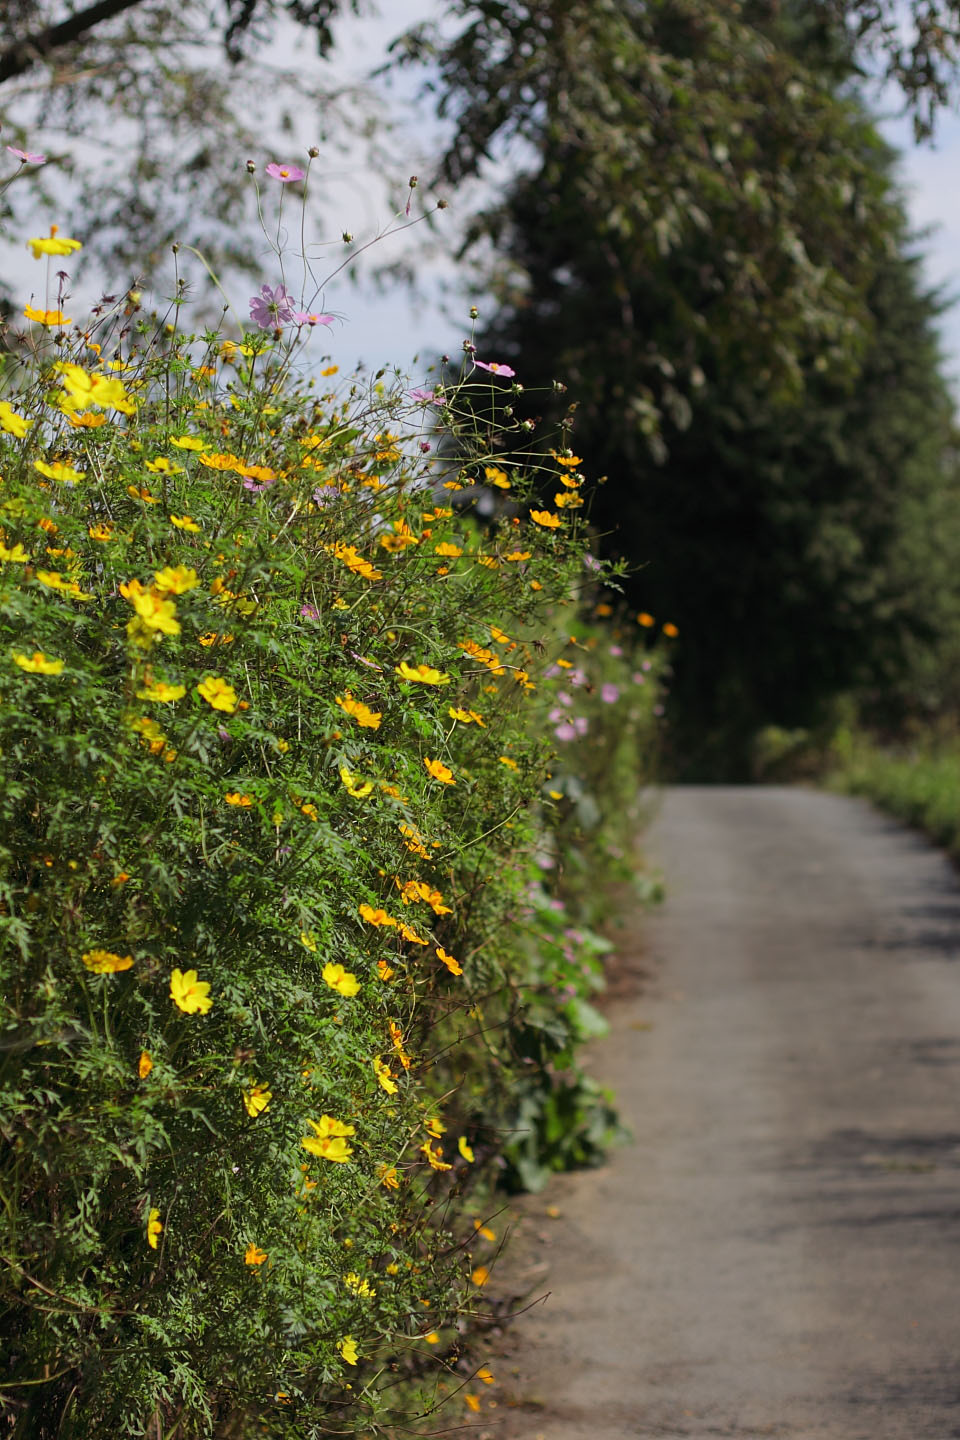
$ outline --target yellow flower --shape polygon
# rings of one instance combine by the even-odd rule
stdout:
[[[441,542],[434,546],[434,553],[438,556],[450,558],[459,558],[464,553],[462,549],[454,544],[446,542]]]
[[[663,634],[669,638],[676,638],[679,634],[679,629],[673,622],[666,622],[662,628]]]
[[[23,438],[33,422],[14,411],[9,402],[0,400],[0,429],[16,438]]]
[[[159,681],[151,681],[142,689],[136,692],[136,697],[144,700],[162,703],[170,703],[180,700],[186,693],[186,686],[172,685]]]
[[[510,757],[506,756],[499,756],[499,763],[516,772],[519,768],[517,762]]]
[[[123,956],[98,948],[84,953],[81,958],[84,965],[87,969],[97,974],[109,974],[121,972],[130,969],[134,963],[131,955]]]
[[[158,455],[151,461],[145,461],[144,465],[147,470],[153,473],[170,474],[180,474],[184,473],[184,469],[166,457]]]
[[[355,1272],[350,1272],[343,1276],[346,1285],[356,1294],[362,1297],[373,1297],[376,1293],[376,1289],[366,1279],[361,1277]]]
[[[423,1337],[425,1342],[426,1343],[432,1345],[438,1344],[440,1340],[439,1334],[435,1331],[431,1331]]]
[[[170,437],[170,443],[174,446],[181,449],[191,451],[202,451],[204,447],[204,443],[202,439],[188,435],[187,436],[175,437]]]
[[[220,634],[217,632],[207,632],[197,637],[199,642],[203,647],[209,647],[217,643],[225,645],[233,642],[234,636],[230,634]]]
[[[127,414],[135,414],[135,407],[121,380],[87,372],[81,366],[68,362],[58,362],[54,368],[60,373],[65,392],[61,405],[68,413],[88,405],[100,408],[113,408]]]
[[[229,805],[242,808],[251,808],[254,802],[251,796],[238,792],[229,792],[224,795],[225,802]]]
[[[148,630],[155,631],[170,635],[178,635],[182,629],[176,618],[176,607],[172,600],[163,599],[161,595],[152,590],[133,592],[127,597],[133,605],[139,620]]]
[[[215,470],[224,471],[232,470],[244,463],[237,456],[229,452],[207,452],[199,454],[200,463],[207,467]],[[196,448],[192,446],[181,448]],[[177,440],[171,443],[178,444]]]
[[[548,529],[556,529],[560,527],[562,522],[560,517],[548,511],[539,511],[531,510],[529,518],[537,525]]]
[[[351,795],[356,798],[364,798],[372,793],[374,787],[371,781],[362,782],[357,775],[352,772],[345,766],[341,766],[339,772],[342,783]]]
[[[264,1263],[268,1257],[265,1251],[259,1249],[252,1241],[247,1247],[244,1254],[244,1263],[248,1266],[255,1267]]]
[[[457,977],[463,973],[462,967],[456,959],[442,948],[439,945],[436,952],[437,956],[450,972]]]
[[[637,623],[645,628],[652,628],[655,623],[654,617],[647,612],[642,612],[637,615]]]
[[[189,515],[178,516],[170,514],[169,518],[175,527],[182,530],[194,533],[199,533],[201,528]]]
[[[461,1156],[469,1163],[474,1163],[475,1159],[475,1155],[473,1150],[467,1142],[465,1137],[461,1136],[458,1141],[458,1149]]]
[[[559,465],[570,468],[574,468],[582,463],[582,458],[569,453],[565,455],[560,455],[555,451],[551,451],[551,453]]]
[[[370,562],[360,556],[356,549],[341,542],[337,542],[331,547],[332,553],[354,573],[356,573],[369,580],[378,580],[382,578],[382,572],[375,569]]]
[[[402,922],[399,925],[399,932],[403,939],[410,943],[416,944],[422,946],[426,946],[428,942],[419,935],[413,928]]]
[[[164,1228],[159,1218],[160,1213],[158,1209],[153,1208],[149,1210],[147,1233],[147,1242],[150,1247],[156,1250],[158,1247],[159,1236]]]
[[[395,970],[389,965],[387,961],[380,959],[377,963],[378,978],[385,983],[389,982],[395,976]]]
[[[497,467],[484,467],[484,474],[487,482],[495,486],[504,490],[509,490],[511,487],[511,483],[505,472],[501,469]]]
[[[136,500],[138,499],[145,504],[156,504],[160,503],[160,497],[155,496],[147,489],[132,484],[127,487],[127,492],[130,497]]]
[[[352,1366],[357,1364],[359,1354],[356,1343],[352,1336],[347,1335],[337,1342],[337,1349],[346,1363]]]
[[[32,238],[26,244],[32,251],[34,258],[39,259],[43,256],[65,256],[82,247],[81,242],[67,237],[58,235],[58,225],[50,225],[50,237]]]
[[[470,1393],[464,1395],[464,1401],[468,1408],[475,1413],[480,1411],[481,1405],[479,1398]]]
[[[30,559],[29,555],[25,550],[22,544],[18,542],[12,547],[8,548],[0,541],[0,561],[14,563],[28,563]]]
[[[163,593],[181,595],[196,587],[200,583],[198,575],[193,569],[181,564],[175,567],[168,567],[156,572],[154,576],[156,588]]]
[[[450,717],[462,723],[474,723],[483,728],[485,724],[483,718],[478,712],[457,707],[451,707],[447,710]]]
[[[496,1235],[494,1231],[478,1220],[474,1220],[474,1228],[480,1235],[491,1243],[496,1241]]]
[[[451,676],[422,663],[413,667],[403,660],[395,669],[395,673],[405,680],[438,686],[448,684]]]
[[[345,692],[344,697],[335,697],[335,703],[347,713],[354,717],[361,728],[379,729],[383,713],[374,711],[362,703],[354,700],[350,692]]]
[[[419,1147],[422,1154],[424,1154],[432,1169],[439,1171],[448,1171],[452,1169],[452,1165],[443,1161],[442,1156],[442,1151],[438,1147],[435,1151],[429,1140]]]
[[[35,469],[46,478],[66,483],[76,483],[84,478],[84,473],[76,469],[66,462],[55,462],[51,463],[35,460],[33,464]]]
[[[198,1013],[205,1014],[211,1009],[213,1003],[209,996],[210,982],[199,982],[197,971],[192,969],[184,972],[177,968],[171,973],[170,986],[170,998],[181,1011],[188,1014]]]
[[[429,774],[434,778],[445,784],[456,784],[452,771],[439,760],[432,760],[425,756],[423,762]]]
[[[248,1115],[252,1118],[256,1118],[267,1109],[272,1098],[272,1092],[263,1084],[259,1082],[254,1082],[249,1090],[243,1092],[243,1103]]]
[[[315,823],[319,821],[319,813],[316,806],[309,802],[299,806],[302,814]]]
[[[489,1385],[495,1383],[495,1378],[490,1370],[488,1366],[482,1366],[476,1373],[476,1377],[483,1383]]]
[[[481,1265],[475,1268],[471,1274],[471,1280],[478,1288],[483,1287],[488,1281],[490,1274],[489,1267]]]
[[[388,1066],[378,1058],[374,1058],[372,1062],[378,1083],[387,1094],[397,1094],[398,1088]]]
[[[361,987],[355,975],[345,969],[341,964],[328,962],[323,968],[321,975],[326,984],[340,994],[348,998],[357,994]]]
[[[24,316],[30,321],[51,328],[56,328],[71,323],[71,317],[65,317],[61,309],[46,310],[27,305],[24,309]]]
[[[104,522],[100,522],[95,525],[88,527],[88,534],[91,539],[100,542],[108,542],[112,540],[114,536],[114,528],[109,524]]]
[[[438,1139],[446,1132],[446,1125],[437,1117],[430,1117],[425,1122],[425,1128],[434,1139]]]
[[[238,698],[234,688],[227,682],[219,677],[207,676],[196,688],[197,693],[208,702],[213,709],[230,714],[236,713]]]
[[[382,1165],[378,1167],[378,1177],[382,1185],[389,1190],[391,1189],[395,1190],[399,1188],[399,1177],[396,1167],[390,1166]]]
[[[97,428],[107,423],[107,416],[93,411],[76,412],[69,410],[65,412],[68,423],[75,428]]]
[[[514,551],[507,554],[504,558],[506,562],[523,562],[530,559],[532,552],[524,551]]]
[[[310,1153],[333,1162],[342,1163],[348,1162],[353,1153],[352,1147],[347,1143],[347,1137],[355,1135],[355,1128],[328,1115],[322,1115],[319,1122],[308,1119],[307,1124],[315,1131],[315,1136],[307,1137],[301,1140],[301,1146]]]

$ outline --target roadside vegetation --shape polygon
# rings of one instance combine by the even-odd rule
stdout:
[[[328,325],[306,264],[293,298],[285,254],[229,329],[191,333],[184,292],[154,314],[131,292],[71,322],[58,275],[82,242],[53,228],[28,240],[49,295],[6,334],[0,407],[0,1004],[0,1218],[3,1434],[48,1437],[368,1434],[432,1408],[446,1389],[462,1412],[461,1343],[482,1312],[496,1245],[475,1227],[495,1185],[538,1187],[551,1169],[598,1161],[617,1128],[611,1100],[579,1070],[577,1047],[604,1027],[592,1000],[604,985],[596,873],[631,857],[638,795],[654,754],[664,659],[648,628],[612,624],[618,572],[591,554],[586,463],[557,431],[530,454],[531,426],[512,414],[517,377],[466,339],[461,364],[435,371],[425,384],[344,377],[315,353]],[[278,207],[295,166],[272,166],[262,204]]]

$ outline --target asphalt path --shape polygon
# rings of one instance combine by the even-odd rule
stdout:
[[[546,1235],[549,1297],[515,1326],[514,1408],[505,1432],[524,1440],[626,1440],[630,1437],[757,1440],[948,1440],[960,1433],[960,882],[945,858],[910,831],[850,798],[788,788],[682,787],[667,792],[646,847],[664,868],[669,898],[658,914],[639,923],[639,940],[653,971],[649,988],[611,1006],[612,1034],[593,1050],[592,1070],[613,1087],[634,1142],[617,1150],[607,1168],[565,1177],[548,1197],[562,1213]]]

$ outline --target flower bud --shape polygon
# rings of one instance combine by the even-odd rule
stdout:
[[[319,148],[316,146],[311,146],[308,150],[308,155],[311,159],[319,157]]]
[[[352,233],[347,231],[342,231],[342,240],[348,244],[352,242],[354,237]]]
[[[255,163],[252,159],[248,159],[246,163],[246,168],[248,173],[252,175],[256,172],[256,167]]]
[[[408,184],[411,190],[417,187],[418,183],[418,176],[414,174],[410,176]]]
[[[444,199],[437,200],[437,210],[445,210],[448,206],[448,201]]]
[[[471,306],[469,311],[469,315],[472,320],[476,320],[478,318],[479,314],[478,308],[475,306]]]

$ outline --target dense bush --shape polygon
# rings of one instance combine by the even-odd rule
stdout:
[[[952,737],[922,732],[911,741],[903,740],[895,746],[879,744],[862,732],[846,730],[837,737],[829,779],[833,787],[869,798],[883,809],[923,831],[960,862],[960,744],[955,733]]]
[[[603,943],[585,923],[590,861],[626,844],[603,829],[632,788],[654,724],[656,666],[577,617],[581,595],[607,609],[579,516],[583,476],[571,454],[546,447],[535,463],[556,473],[555,505],[527,511],[528,478],[511,460],[510,377],[466,354],[462,371],[425,390],[309,376],[299,357],[312,323],[273,290],[250,307],[258,330],[181,339],[178,316],[143,316],[137,294],[100,307],[82,332],[56,311],[27,310],[28,335],[8,335],[0,410],[0,754],[0,903],[3,1354],[0,1387],[8,1433],[21,1437],[320,1435],[376,1430],[411,1401],[401,1382],[430,1362],[456,1360],[456,1338],[488,1275],[461,1195],[501,1177],[537,1185],[545,1169],[595,1158],[614,1123],[608,1100],[577,1071],[573,1049],[601,1025],[587,998],[600,986]],[[55,235],[33,243],[39,258],[74,243]]]

